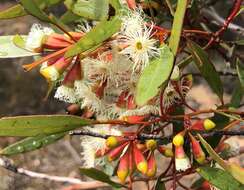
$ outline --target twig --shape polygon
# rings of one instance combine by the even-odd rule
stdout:
[[[209,20],[215,21],[214,23],[221,26],[224,24],[225,20],[226,19],[224,19],[220,16],[219,15],[214,8],[215,7],[210,6],[210,7],[202,9],[203,14],[209,18]],[[229,29],[242,35],[244,35],[244,28],[238,25],[231,23],[230,23],[228,27],[228,29]]]
[[[242,0],[235,0],[234,4],[232,8],[231,12],[227,18],[224,22],[221,28],[216,32],[214,34],[206,46],[206,47],[210,47],[215,41],[215,39],[220,37],[229,26],[230,24],[234,19],[236,15],[240,9],[241,3],[242,5]]]
[[[35,172],[18,167],[17,166],[13,164],[11,160],[7,158],[0,158],[0,166],[8,170],[17,174],[18,174],[32,178],[37,178],[52,181],[65,183],[74,184],[79,184],[81,188],[79,189],[89,189],[101,187],[107,187],[108,185],[104,183],[96,181],[87,182],[81,181],[81,180],[77,178],[63,177],[50,175],[42,173]]]

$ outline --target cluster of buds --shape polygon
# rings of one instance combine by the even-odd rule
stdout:
[[[184,171],[190,168],[191,166],[190,160],[186,154],[184,150],[184,144],[185,140],[184,139],[186,134],[186,132],[189,137],[191,145],[192,153],[194,158],[198,164],[204,164],[206,159],[205,153],[204,152],[199,142],[191,133],[186,131],[185,129],[174,136],[172,143],[173,143],[175,150],[175,164],[176,170],[180,171]],[[212,120],[208,119],[203,119],[205,120],[199,120],[189,127],[189,129],[194,130],[209,130],[213,129],[216,125],[215,124]]]
[[[110,136],[106,141],[106,147],[97,151],[96,154],[97,157],[105,156],[105,154],[110,162],[119,159],[119,162],[117,171],[117,175],[121,182],[124,183],[127,177],[133,174],[136,170],[142,174],[148,177],[154,177],[157,171],[157,166],[155,156],[155,150],[158,150],[162,154],[167,157],[173,157],[172,149],[165,147],[161,145],[158,145],[156,141],[152,139],[146,140],[145,142],[141,142],[137,140],[133,140],[133,134],[128,135],[130,136],[122,137],[114,136]]]

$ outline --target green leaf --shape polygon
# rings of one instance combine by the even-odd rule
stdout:
[[[211,61],[210,61],[206,52],[197,44],[191,41],[188,41],[187,43],[188,47],[190,50],[193,57],[193,59],[200,72],[205,79],[208,83],[212,89],[219,97],[222,102],[223,98],[223,88],[221,80],[219,75]]]
[[[15,155],[21,153],[29,152],[34,150],[39,149],[43,147],[53,143],[57,141],[65,136],[65,133],[57,133],[59,134],[45,135],[39,135],[35,137],[29,137],[15,143],[7,147],[0,151],[0,154],[8,156],[13,155]]]
[[[99,20],[99,21],[107,19],[108,15],[109,5],[109,1],[107,0],[89,0],[91,1],[83,0],[79,0],[73,5],[72,12],[74,13],[85,18],[93,20]]]
[[[161,85],[168,79],[170,74],[172,70],[174,60],[174,56],[167,45],[164,45],[161,49],[160,57],[153,60],[150,63],[143,71],[142,74],[139,79],[136,89],[136,101],[137,105],[144,105],[149,100],[158,94]]]
[[[38,55],[38,53],[34,53],[23,49],[16,46],[13,42],[14,38],[16,40],[15,36],[0,36],[0,58],[9,58],[22,57]],[[22,38],[25,38],[25,36],[22,36]]]
[[[188,0],[178,0],[177,7],[176,11],[174,15],[174,19],[169,42],[169,46],[172,51],[174,55],[176,55],[178,48],[180,40],[184,18],[187,7]]]
[[[242,168],[236,164],[234,163],[229,163],[224,161],[213,149],[203,138],[199,133],[198,136],[200,140],[204,147],[212,158],[224,169],[230,173],[233,177],[241,183],[244,184],[244,168]]]
[[[80,16],[76,15],[72,12],[68,10],[69,11],[65,11],[67,12],[65,13],[61,16],[60,21],[65,24],[68,24],[78,20],[81,18]]]
[[[237,59],[236,65],[236,69],[238,76],[239,79],[242,87],[244,90],[244,67],[242,63],[238,60]]]
[[[38,5],[40,4],[32,0],[20,0],[21,3],[27,12],[33,16],[37,17],[39,19],[44,22],[51,22],[51,21],[48,16],[44,13]]]
[[[164,182],[161,182],[161,178],[159,178],[156,182],[154,189],[155,190],[166,190],[166,188]]]
[[[199,139],[203,145],[204,147],[212,158],[223,168],[226,170],[228,170],[228,166],[226,162],[219,156],[207,142],[208,141],[205,141],[203,137],[199,134],[198,135]]]
[[[100,181],[108,184],[112,186],[112,187],[119,188],[123,187],[124,186],[111,180],[109,176],[103,172],[94,168],[81,168],[80,170],[82,174],[83,174],[89,177],[98,181]]]
[[[244,91],[242,86],[241,85],[240,81],[238,81],[240,80],[236,81],[234,86],[235,86],[233,93],[231,98],[230,107],[233,107],[238,108],[240,106],[242,99]]]
[[[205,167],[201,167],[197,169],[197,170],[199,174],[213,185],[221,190],[243,190],[244,188],[244,186],[236,180],[227,172],[223,170],[217,168]]]
[[[92,48],[93,47],[97,46],[109,38],[114,34],[119,31],[119,30],[121,26],[121,20],[119,16],[115,16],[112,20],[108,21],[103,21],[101,22],[83,37],[71,48],[66,52],[65,57],[71,57],[83,52],[84,52]]]
[[[16,5],[11,7],[7,9],[2,11],[1,13],[0,11],[0,19],[10,19],[23,16],[27,15],[27,14],[23,7],[19,4]]]
[[[59,133],[75,129],[79,127],[85,126],[94,123],[90,120],[87,120],[77,116],[65,115],[35,115],[33,116],[23,116],[11,117],[7,117],[0,119],[0,136],[12,136],[27,137],[31,137],[43,134],[47,135],[52,134]]]

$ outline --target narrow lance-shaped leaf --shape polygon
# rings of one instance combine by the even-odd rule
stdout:
[[[23,6],[20,5],[20,4],[16,4],[18,5],[15,5],[7,9],[0,12],[0,20],[3,19],[10,19],[23,16],[27,15],[26,11],[24,10]]]
[[[237,82],[236,80],[234,87],[235,85],[231,99],[230,106],[233,107],[238,108],[240,106],[243,95],[244,90],[239,80]]]
[[[208,57],[207,53],[197,44],[191,41],[188,41],[187,45],[190,50],[193,57],[193,59],[201,74],[205,79],[214,92],[217,94],[221,101],[223,100],[223,88],[221,80],[219,75],[214,66]]]
[[[227,171],[237,180],[241,183],[244,184],[244,168],[242,168],[234,163],[229,163],[224,161],[213,149],[203,138],[199,133],[198,136],[201,142],[209,154],[221,167]]]
[[[164,182],[161,182],[161,178],[158,178],[155,184],[154,190],[166,190],[166,188]]]
[[[177,8],[175,13],[174,16],[173,26],[172,27],[171,34],[169,42],[169,46],[172,51],[174,55],[176,55],[178,48],[180,40],[183,24],[188,1],[186,0],[178,0],[177,4]]]
[[[108,15],[109,5],[109,1],[107,0],[89,0],[91,1],[83,0],[79,0],[73,5],[72,12],[78,15],[88,19],[95,20],[103,20],[107,19]]]
[[[38,3],[32,0],[20,0],[21,3],[27,12],[32,15],[36,17],[42,21],[47,22],[51,22],[51,21],[47,15],[42,11],[38,5]]]
[[[155,59],[151,61],[147,67],[143,70],[142,75],[141,75],[136,88],[136,103],[139,105],[144,105],[149,100],[158,94],[161,85],[168,79],[171,72],[173,66],[174,56],[167,45],[164,45],[161,49],[160,57]]]
[[[223,170],[217,168],[205,167],[201,167],[197,169],[197,172],[204,178],[208,181],[214,186],[220,189],[221,190],[240,190],[244,189],[244,186],[240,183],[227,172]]]
[[[236,65],[236,69],[238,76],[239,79],[242,87],[244,90],[244,68],[243,63],[240,62],[240,60],[237,60]]]
[[[110,179],[110,176],[109,176],[103,172],[94,168],[88,168],[90,169],[82,168],[80,170],[82,174],[83,174],[89,177],[98,181],[100,181],[108,184],[112,186],[112,187],[119,188],[123,187],[124,186],[120,184],[115,182]]]
[[[15,143],[7,147],[0,151],[0,154],[8,156],[32,151],[54,143],[65,136],[65,135],[64,131],[63,133],[54,134],[50,135],[39,135],[35,137],[29,137]]]
[[[96,26],[89,32],[83,37],[71,48],[66,52],[65,57],[71,57],[83,52],[84,52],[100,44],[104,41],[111,37],[114,34],[119,31],[119,30],[121,26],[121,20],[119,16],[115,16],[112,20],[108,21],[105,21],[101,22]]]
[[[59,133],[75,129],[76,128],[92,124],[93,122],[94,121],[84,119],[80,117],[76,116],[66,115],[36,115],[32,116],[23,116],[11,117],[7,117],[0,119],[0,136],[12,136],[27,137],[31,137],[39,135],[46,134],[46,135]]]
[[[38,55],[38,53],[34,53],[23,49],[18,47],[14,44],[14,39],[16,43],[23,43],[21,42],[20,41],[20,36],[18,36],[18,40],[16,42],[16,36],[0,36],[0,58],[9,58],[22,57]],[[23,40],[25,37],[26,36],[22,36],[21,39]]]

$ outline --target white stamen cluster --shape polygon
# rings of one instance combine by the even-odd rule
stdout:
[[[84,161],[84,167],[91,168],[91,167],[95,167],[100,161],[99,159],[97,160],[96,161],[95,155],[96,151],[105,147],[105,144],[106,140],[102,138],[86,136],[83,136],[81,139],[81,145],[83,149],[83,151],[81,154]],[[88,127],[83,130],[86,130],[95,133],[105,135],[111,135],[118,136],[122,135],[121,131],[119,130],[115,127],[110,127],[107,125],[99,125],[92,127]]]
[[[39,24],[33,24],[27,38],[25,46],[26,49],[33,51],[41,47],[42,45],[43,38],[45,35],[49,35],[55,32],[50,28],[46,27],[43,27]]]

